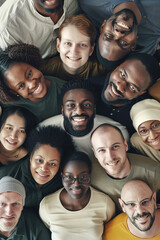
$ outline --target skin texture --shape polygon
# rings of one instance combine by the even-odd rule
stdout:
[[[43,75],[40,71],[28,64],[24,63],[18,63],[13,65],[6,71],[5,76],[7,83],[8,86],[13,94],[17,95],[17,94],[34,102],[39,101],[45,96],[47,92],[47,88],[49,87],[49,81],[45,79]]]
[[[1,129],[0,133],[0,137],[1,147],[8,151],[14,151],[21,147],[24,142],[26,138],[25,125],[25,121],[22,117],[18,116],[15,112],[15,114],[9,116],[6,120],[4,124]]]
[[[156,209],[156,193],[152,193],[151,189],[149,187],[145,182],[138,180],[132,180],[127,183],[124,186],[121,193],[121,199],[119,199],[122,209],[127,215],[128,217],[127,221],[128,227],[131,233],[138,237],[143,238],[151,238],[160,232],[159,229],[159,214]],[[123,203],[125,202],[126,204]]]
[[[22,196],[15,192],[6,192],[0,194],[0,233],[5,236],[8,237],[11,235],[15,228],[19,220],[21,213],[23,209],[22,198]]]
[[[78,210],[83,208],[88,202],[90,198],[90,188],[89,190],[90,183],[85,184],[81,183],[80,184],[77,180],[72,184],[65,183],[64,179],[63,181],[63,176],[71,176],[75,178],[82,176],[90,176],[88,167],[86,163],[79,161],[80,162],[74,161],[69,161],[65,166],[62,173],[62,181],[64,188],[65,188],[61,194],[61,200],[64,207],[71,210]]]
[[[89,37],[84,33],[78,30],[79,29],[75,26],[70,24],[62,29],[61,34],[61,41],[58,37],[57,42],[57,49],[60,54],[61,59],[63,63],[64,69],[71,74],[78,74],[83,71],[85,67],[89,57],[93,52],[94,48],[94,44],[93,46],[91,46],[90,41],[90,37]]]
[[[112,72],[109,79],[108,83],[106,83],[106,87],[104,87],[103,92],[103,99],[106,103],[110,103],[115,105],[118,104],[124,104],[133,99],[145,93],[151,81],[151,80],[150,76],[145,67],[139,60],[135,59],[131,59],[125,61]]]
[[[44,185],[46,183],[53,179],[53,178],[57,173],[59,169],[60,161],[60,155],[59,151],[55,148],[50,146],[51,145],[42,145],[37,149],[35,150],[30,159],[30,170],[33,177],[40,187]]]
[[[114,178],[121,178],[125,177],[129,174],[130,170],[130,164],[126,154],[127,149],[128,151],[128,146],[126,140],[124,140],[119,132],[114,127],[108,126],[101,126],[93,133],[91,141],[93,151],[95,156],[100,164],[104,169],[108,175],[112,176]]]
[[[120,59],[127,55],[129,52],[134,51],[135,47],[136,47],[137,33],[137,29],[136,24],[134,21],[134,17],[132,12],[129,12],[124,10],[117,14],[119,16],[113,15],[108,19],[104,21],[100,28],[99,47],[100,53],[102,57],[110,61],[115,61]]]
[[[139,125],[138,130],[139,134],[141,133],[139,132],[146,132],[144,131],[149,130],[149,134],[145,136],[139,135],[140,136],[143,142],[149,146],[156,150],[160,150],[160,129],[158,130],[153,130],[153,127],[158,125],[160,124],[160,121],[156,120],[148,120],[150,121],[143,122],[143,123]]]
[[[63,2],[65,1],[61,0],[34,0],[35,7],[40,14],[46,16],[53,18],[54,18],[54,22],[57,22],[60,18],[63,13]]]
[[[93,123],[95,112],[95,107],[93,94],[89,91],[84,89],[72,89],[65,93],[63,100],[62,113],[64,117],[64,125],[67,131],[70,133],[75,135],[79,133],[84,131],[84,135],[88,133],[91,129],[93,127]]]

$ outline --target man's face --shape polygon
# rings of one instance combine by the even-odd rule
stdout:
[[[127,214],[129,227],[132,232],[133,233],[138,230],[142,232],[145,232],[151,229],[155,219],[155,210],[156,206],[155,193],[153,194],[150,190],[150,193],[146,188],[146,192],[145,189],[145,185],[143,190],[142,188],[140,193],[135,190],[131,189],[130,190],[128,194],[128,192],[124,195],[123,195],[121,200],[120,200],[123,211]]]
[[[104,21],[101,27],[101,31],[99,39],[99,50],[102,57],[110,61],[115,61],[120,59],[127,55],[129,52],[134,51],[134,50],[136,46],[137,32],[137,28],[136,19],[133,12],[127,9],[125,9],[115,14],[109,18],[110,19]]]
[[[9,237],[14,230],[19,220],[23,207],[22,200],[22,196],[19,194],[15,192],[7,192],[0,194],[0,232],[1,234]]]
[[[60,10],[62,6],[63,0],[34,0],[35,5],[37,9],[41,12],[41,10],[49,14],[55,13],[60,11],[58,10]]]
[[[81,136],[85,135],[90,132],[93,126],[93,123],[95,115],[95,110],[94,97],[92,93],[88,90],[84,89],[74,89],[67,92],[66,92],[63,98],[62,115],[63,113],[64,119],[64,126],[67,131],[72,135],[77,136]]]
[[[126,151],[128,150],[128,146],[126,142],[122,137],[120,133],[114,128],[109,126],[105,126],[96,130],[91,139],[93,149],[95,156],[98,160],[100,164],[105,170],[107,174],[115,178],[121,178],[127,175],[129,175],[128,174],[130,170],[130,166],[129,162],[127,158]]]
[[[139,60],[135,59],[131,59],[125,61],[112,72],[109,78],[106,82],[103,89],[102,94],[102,98],[105,103],[114,105],[115,104],[126,104],[132,100],[133,99],[143,94],[148,87],[150,83],[151,79],[149,74],[147,71],[145,66]]]

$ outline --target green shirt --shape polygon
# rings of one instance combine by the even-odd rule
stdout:
[[[48,230],[40,219],[34,213],[27,209],[28,210],[23,210],[20,218],[15,229],[15,230],[8,238],[0,234],[0,240],[40,240],[49,240],[51,239],[51,235],[49,230]]]

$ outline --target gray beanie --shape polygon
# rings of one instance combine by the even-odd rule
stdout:
[[[143,123],[144,122],[151,120],[159,120],[160,122],[160,103],[157,101],[153,99],[145,99],[133,105],[130,112],[130,116],[132,120],[134,128],[135,128],[138,133],[138,129],[139,125]]]
[[[9,192],[15,192],[21,195],[23,200],[23,207],[25,203],[26,192],[25,194],[25,189],[22,183],[16,179],[9,176],[6,176],[0,179],[0,193]]]

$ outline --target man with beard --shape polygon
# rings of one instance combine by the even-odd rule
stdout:
[[[156,240],[160,239],[160,209],[157,209],[156,202],[156,192],[153,193],[151,189],[145,182],[138,180],[131,180],[124,185],[121,192],[121,197],[119,200],[121,206],[124,213],[121,214],[114,218],[110,223],[106,224],[105,229],[104,236],[104,240],[112,240],[110,239],[118,240],[122,240],[120,239],[126,240],[130,239],[134,240],[143,239],[149,239]]]
[[[93,130],[101,124],[104,123],[109,123],[115,125],[120,128],[124,136],[124,138],[128,140],[128,133],[125,127],[109,118],[95,114],[96,112],[96,106],[94,92],[95,94],[95,89],[89,81],[85,80],[85,81],[80,80],[78,81],[73,81],[67,82],[64,86],[62,90],[62,115],[55,116],[48,119],[42,122],[41,125],[56,125],[61,127],[72,136],[72,138],[79,151],[82,151],[86,153],[90,156],[94,155],[93,154],[90,143],[90,136]]]
[[[27,240],[51,240],[51,234],[45,226],[37,216],[31,210],[27,209],[28,210],[23,210],[24,205],[26,196],[25,189],[22,183],[16,179],[9,176],[4,176],[6,177],[1,178],[0,183],[0,240]]]
[[[148,88],[157,80],[160,75],[160,68],[157,60],[152,56],[148,54],[142,53],[137,53],[129,57],[122,63],[112,72],[108,74],[104,83],[102,80],[102,86],[99,87],[99,91],[102,91],[101,95],[103,104],[99,98],[100,103],[97,104],[97,114],[105,115],[119,122],[123,125],[126,126],[130,134],[131,134],[135,131],[133,127],[132,122],[130,118],[130,110],[133,105],[134,104],[145,98],[151,98],[147,92]],[[94,85],[100,85],[100,79],[94,79]]]
[[[0,8],[0,47],[3,51],[9,46],[15,44],[22,43],[26,43],[34,45],[39,48],[43,59],[54,55],[57,53],[56,44],[56,39],[58,36],[58,29],[66,17],[72,15],[79,13],[79,8],[76,0],[6,0]]]
[[[135,1],[127,0],[129,1],[123,0],[119,1],[105,0],[96,1],[90,0],[87,1],[83,0],[78,0],[79,5],[83,11],[84,11],[97,27],[100,28],[100,35],[97,44],[97,55],[99,59],[100,63],[107,67],[112,68],[119,65],[121,59],[122,59],[128,54],[136,50],[138,52],[144,52],[153,55],[156,51],[159,42],[160,36],[160,25],[159,27],[160,17],[159,13],[160,11],[160,0],[133,0]]]
[[[114,126],[107,124],[102,124],[93,131],[91,135],[91,141],[92,147],[94,154],[98,161],[94,161],[92,165],[91,181],[91,185],[97,189],[109,195],[116,204],[117,212],[122,211],[118,201],[122,189],[125,183],[133,179],[139,179],[145,181],[150,184],[153,190],[157,192],[160,190],[160,163],[155,162],[153,159],[137,154],[127,153],[128,149],[127,143],[122,134],[120,130]],[[160,199],[157,199],[158,204]]]

